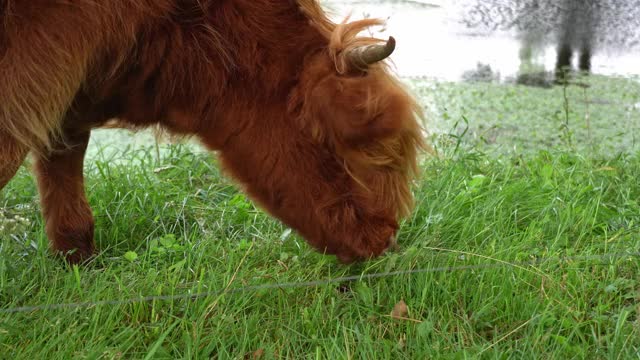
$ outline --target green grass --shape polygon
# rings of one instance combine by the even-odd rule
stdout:
[[[432,111],[431,127],[448,133],[457,122],[459,132],[466,128],[462,117],[468,119],[469,125],[465,145],[496,155],[533,152],[543,148],[569,147],[580,152],[615,153],[640,151],[640,78],[592,76],[573,79],[568,87],[556,86],[549,89],[508,84],[498,85],[491,83],[435,83],[428,81],[413,80],[412,86]]]
[[[450,94],[449,116],[437,116],[443,127],[451,127],[465,114],[469,131],[464,137],[444,135],[437,140],[440,157],[425,160],[423,177],[415,189],[418,202],[414,215],[403,224],[399,238],[401,249],[374,261],[347,267],[312,250],[303,240],[258,209],[222,177],[214,159],[187,146],[164,146],[158,159],[154,147],[92,150],[94,159],[86,164],[88,196],[96,218],[96,238],[100,253],[90,266],[70,269],[49,254],[41,220],[34,181],[25,166],[0,195],[0,311],[23,306],[124,300],[146,296],[211,293],[193,300],[181,298],[0,314],[0,358],[18,359],[121,358],[249,358],[262,352],[262,358],[351,358],[356,359],[487,358],[588,358],[623,359],[640,357],[640,262],[638,257],[600,255],[640,253],[640,154],[606,155],[572,149],[563,138],[557,150],[547,150],[531,136],[528,141],[501,139],[500,145],[526,144],[527,152],[496,151],[495,143],[478,142],[473,132],[492,115],[504,120],[513,115],[499,106],[509,106],[523,117],[549,107],[542,90],[479,84],[439,84],[439,89]],[[324,280],[345,276],[419,270],[426,271],[309,286],[223,291],[269,284]],[[401,299],[409,308],[400,320],[389,315]],[[536,109],[521,109],[520,96],[538,101]],[[513,91],[518,93],[502,103],[493,97]],[[456,103],[468,95],[463,111]],[[551,127],[549,134],[563,132]]]
[[[96,215],[99,256],[89,268],[68,269],[49,256],[38,213],[33,179],[23,170],[3,193],[4,218],[23,217],[4,232],[0,258],[1,309],[29,305],[126,299],[142,296],[199,293],[253,285],[316,280],[355,274],[487,264],[499,267],[393,276],[351,283],[348,290],[338,291],[339,284],[218,294],[194,300],[157,301],[1,315],[0,320],[0,354],[12,354],[11,358],[141,358],[152,353],[154,358],[240,357],[263,348],[267,357],[304,358],[383,358],[466,357],[480,355],[484,358],[567,358],[571,357],[626,358],[640,351],[639,264],[636,257],[544,263],[534,266],[508,265],[537,259],[640,251],[638,238],[640,157],[595,161],[567,153],[541,153],[527,158],[495,159],[469,152],[426,163],[424,179],[416,190],[419,202],[413,217],[403,226],[400,241],[403,250],[366,264],[346,268],[310,249],[304,242],[254,207],[225,180],[209,157],[193,154],[174,146],[158,165],[150,152],[134,151],[122,155],[132,162],[128,164],[99,161],[88,164],[88,194]],[[402,299],[408,304],[407,321],[388,317],[394,305]],[[139,256],[132,262],[124,257],[129,250]]]

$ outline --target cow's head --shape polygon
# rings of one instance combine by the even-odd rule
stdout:
[[[271,213],[296,230],[312,245],[321,251],[336,255],[344,264],[377,256],[394,244],[400,218],[409,214],[412,208],[413,198],[410,187],[417,170],[418,152],[425,148],[419,122],[420,108],[399,82],[390,73],[384,61],[394,50],[395,39],[385,41],[355,36],[366,28],[380,23],[369,19],[333,26],[325,35],[327,44],[306,54],[303,65],[290,92],[284,110],[278,101],[266,101],[253,112],[250,105],[237,107],[233,114],[233,123],[252,118],[226,144],[226,150],[221,153],[226,168],[243,183],[245,190]],[[247,104],[260,100],[247,99]]]
[[[377,20],[362,20],[339,25],[331,32],[329,46],[308,58],[291,102],[291,111],[296,113],[300,130],[306,134],[320,151],[328,154],[319,166],[323,181],[329,183],[313,195],[314,199],[307,205],[314,214],[309,216],[314,222],[305,225],[309,228],[307,238],[319,248],[336,254],[341,261],[347,262],[379,255],[394,244],[399,219],[409,214],[414,203],[410,187],[417,170],[418,151],[425,148],[418,120],[421,116],[420,108],[399,82],[390,74],[384,61],[395,49],[395,40],[392,36],[386,42],[370,38],[359,38],[355,36],[366,27],[379,24]]]

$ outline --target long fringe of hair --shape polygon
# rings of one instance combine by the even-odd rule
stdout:
[[[422,108],[404,85],[392,74],[387,61],[374,64],[388,87],[399,89],[405,94],[404,100],[407,107],[411,109],[412,119],[398,119],[404,125],[399,135],[378,140],[364,148],[353,151],[339,144],[337,149],[345,159],[345,170],[353,180],[368,191],[366,184],[351,167],[361,166],[385,168],[389,170],[386,176],[374,180],[373,188],[382,190],[378,197],[383,201],[398,204],[398,217],[407,217],[411,212],[414,205],[411,185],[420,176],[418,162],[420,152],[432,152],[431,147],[426,143],[424,125],[425,117]],[[315,0],[298,0],[301,10],[315,27],[329,40],[329,55],[333,61],[338,73],[343,74],[349,70],[348,58],[344,54],[358,47],[380,43],[385,40],[368,36],[358,36],[363,32],[373,27],[385,25],[382,19],[365,19],[349,22],[349,15],[339,24],[331,22]],[[365,103],[371,110],[383,101],[378,94],[370,94]]]

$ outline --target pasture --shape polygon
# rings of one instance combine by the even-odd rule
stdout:
[[[400,249],[371,262],[345,266],[312,250],[301,238],[254,206],[220,172],[215,159],[194,146],[161,144],[158,149],[125,133],[98,132],[85,165],[87,195],[95,213],[98,256],[86,267],[68,267],[50,255],[28,161],[0,196],[0,358],[20,359],[311,358],[317,359],[518,358],[638,358],[640,351],[640,201],[640,159],[636,137],[640,134],[640,84],[637,79],[593,77],[583,80],[591,86],[557,86],[551,89],[484,83],[438,83],[406,79],[425,104],[439,157],[424,159],[422,179],[414,188],[418,202],[412,217],[403,223],[399,237]]]

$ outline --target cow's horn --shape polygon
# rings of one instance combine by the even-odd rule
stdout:
[[[349,52],[348,57],[350,64],[359,69],[365,69],[370,65],[385,59],[391,55],[395,49],[396,44],[395,40],[391,35],[385,45],[370,45],[357,48]]]

